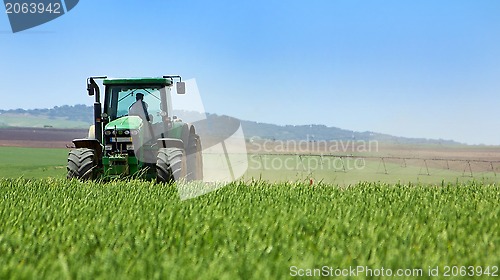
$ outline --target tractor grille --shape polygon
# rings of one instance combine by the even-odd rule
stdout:
[[[122,165],[127,165],[127,161],[123,160],[124,161],[113,161],[109,162],[112,163],[110,164],[116,166],[120,165],[124,166]]]
[[[119,138],[111,137],[106,137],[105,155],[109,155],[118,153],[121,154],[127,154],[130,156],[134,156],[134,148],[132,144],[131,138],[127,137],[117,137]]]

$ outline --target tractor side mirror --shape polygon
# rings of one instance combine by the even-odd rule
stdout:
[[[93,86],[89,83],[88,82],[87,87],[88,95],[91,96],[93,96],[95,94],[95,90]]]
[[[89,96],[93,96],[93,95],[97,94],[98,97],[99,95],[99,88],[93,77],[89,78],[88,77],[87,84],[87,88],[88,94]],[[100,78],[99,76],[98,78]]]
[[[176,88],[177,94],[185,94],[185,83],[183,82],[177,82],[176,84]]]

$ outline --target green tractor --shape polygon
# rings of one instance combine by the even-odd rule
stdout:
[[[179,180],[202,180],[203,174],[201,141],[192,124],[183,122],[174,116],[172,111],[171,92],[175,78],[177,94],[185,94],[185,85],[180,76],[164,76],[160,78],[141,78],[109,79],[105,77],[92,77],[87,79],[87,91],[90,96],[95,96],[94,111],[94,123],[89,130],[89,136],[84,139],[77,139],[73,140],[75,148],[69,152],[67,170],[67,177],[85,180],[131,177],[164,182],[171,182]],[[104,106],[101,106],[100,90],[95,80],[102,79],[102,83],[105,88],[104,101]]]

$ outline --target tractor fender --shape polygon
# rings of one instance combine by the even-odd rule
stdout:
[[[184,150],[184,144],[182,140],[174,138],[159,138],[157,141],[158,145],[163,148],[178,148]]]
[[[86,148],[94,150],[95,154],[99,160],[102,156],[102,150],[103,148],[100,142],[96,139],[75,139],[72,141],[75,146],[75,148]]]

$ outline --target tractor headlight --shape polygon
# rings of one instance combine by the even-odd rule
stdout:
[[[124,133],[126,135],[130,135],[130,131],[129,130],[125,130]]]
[[[130,131],[131,135],[135,135],[134,136],[139,134],[139,131],[137,130],[132,130]]]
[[[103,133],[107,136],[111,135],[111,131],[109,130],[107,130]]]

